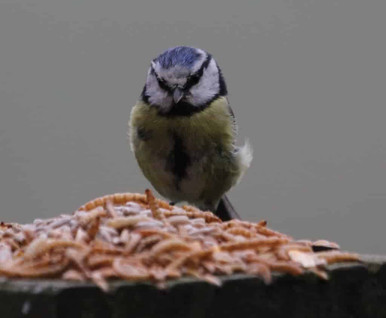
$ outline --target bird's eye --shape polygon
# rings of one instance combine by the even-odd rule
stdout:
[[[196,73],[194,74],[193,74],[189,76],[185,85],[185,89],[188,89],[193,86],[197,84],[199,81],[201,77],[201,75]]]
[[[164,90],[170,92],[171,90],[171,89],[167,83],[164,79],[158,76],[158,74],[154,72],[155,76],[160,87]]]
[[[198,82],[198,81],[200,78],[198,74],[193,74],[190,78],[191,81],[194,82]]]

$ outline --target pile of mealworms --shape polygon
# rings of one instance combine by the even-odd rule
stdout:
[[[135,281],[152,281],[163,287],[166,281],[184,276],[192,276],[218,285],[222,284],[219,276],[242,273],[260,276],[267,284],[272,281],[272,271],[299,275],[309,270],[323,279],[328,279],[326,265],[338,262],[359,261],[359,255],[340,251],[336,244],[325,241],[296,240],[284,234],[269,229],[265,221],[255,223],[238,220],[223,222],[211,212],[204,212],[190,206],[177,207],[155,198],[149,189],[145,194],[134,194],[128,193],[109,195],[89,202],[70,215],[62,215],[49,219],[36,219],[32,224],[0,223],[0,276],[12,278],[56,278],[68,280],[85,281],[91,280],[104,290],[108,290],[109,281],[116,279]],[[322,252],[313,252],[315,246],[324,247]]]

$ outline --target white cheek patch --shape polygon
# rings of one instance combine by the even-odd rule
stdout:
[[[150,104],[157,105],[164,111],[168,111],[171,108],[172,104],[172,97],[168,95],[168,93],[162,89],[159,85],[157,80],[154,74],[151,74],[149,71],[146,83],[146,93],[149,98],[149,100]]]
[[[219,80],[219,73],[218,68],[213,58],[204,72],[199,82],[190,89],[191,96],[187,99],[191,104],[197,106],[204,104],[213,98],[217,94],[219,93],[219,87],[220,89]]]

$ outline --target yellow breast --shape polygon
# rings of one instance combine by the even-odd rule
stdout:
[[[186,201],[197,204],[201,201],[206,203],[211,202],[215,204],[222,194],[234,184],[239,172],[234,155],[234,133],[233,122],[228,103],[226,98],[222,97],[213,102],[209,107],[190,116],[161,116],[155,108],[140,102],[132,110],[130,122],[130,134],[132,147],[139,165],[145,176],[152,184],[160,194],[174,201]]]
[[[150,138],[147,141],[149,148],[156,152],[161,148],[166,151],[170,146],[170,134],[174,132],[178,133],[179,137],[184,140],[185,147],[191,151],[199,151],[215,144],[221,145],[225,151],[229,151],[233,148],[234,134],[233,125],[228,103],[226,97],[220,97],[213,102],[210,106],[205,109],[190,116],[175,116],[171,117],[165,116],[160,116],[156,108],[140,102],[134,107],[131,114],[130,127],[131,140],[135,147],[138,128]]]

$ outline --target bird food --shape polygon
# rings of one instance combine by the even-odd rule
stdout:
[[[90,201],[70,215],[62,215],[49,219],[36,219],[32,224],[0,223],[0,276],[11,278],[53,278],[80,281],[91,280],[105,291],[109,289],[109,280],[152,281],[162,288],[167,280],[179,278],[183,276],[192,276],[217,285],[222,284],[219,275],[230,275],[234,273],[243,273],[260,276],[268,285],[272,279],[272,272],[278,272],[299,275],[307,271],[311,271],[323,279],[328,279],[326,265],[338,262],[361,261],[357,254],[338,251],[337,244],[326,241],[313,242],[305,240],[296,240],[284,234],[269,229],[265,221],[256,223],[237,220],[223,222],[211,212],[204,212],[191,206],[177,207],[155,198],[149,189],[145,194],[134,194],[128,193],[109,195]],[[328,248],[320,252],[313,252],[313,245]]]

